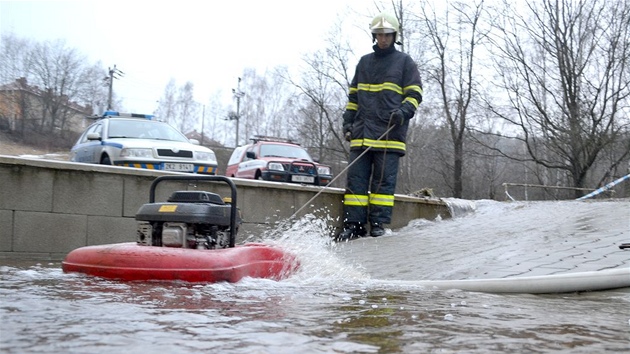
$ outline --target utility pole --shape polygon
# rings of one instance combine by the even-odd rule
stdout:
[[[116,68],[116,65],[114,65],[113,68],[109,68],[109,76],[104,78],[109,87],[108,98],[107,110],[111,110],[112,108],[113,85],[113,82],[114,78],[119,79],[119,77],[125,76],[123,72]]]
[[[228,118],[230,120],[236,120],[236,139],[235,146],[238,147],[239,141],[239,130],[240,108],[240,100],[245,94],[244,92],[240,91],[240,85],[241,79],[239,76],[238,81],[237,89],[232,89],[233,94],[237,101],[237,107],[236,114],[230,114]]]
[[[202,113],[201,130],[201,140],[200,145],[202,145],[203,147],[204,141],[204,131],[205,113],[205,103],[202,108]]]

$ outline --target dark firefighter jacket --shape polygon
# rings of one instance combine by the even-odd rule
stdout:
[[[351,149],[363,149],[369,146],[375,151],[381,151],[396,152],[404,156],[406,149],[406,137],[409,123],[422,99],[422,85],[417,66],[410,56],[395,49],[394,45],[383,51],[375,44],[374,52],[363,56],[358,63],[349,91],[349,99],[343,118],[343,125],[344,133],[351,131]],[[400,108],[405,118],[403,124],[391,122],[398,125],[379,141],[378,139],[388,130],[391,113]]]

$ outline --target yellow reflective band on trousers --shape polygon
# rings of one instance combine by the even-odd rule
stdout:
[[[369,197],[369,204],[382,206],[386,206],[393,207],[394,203],[394,195],[374,194],[370,194]]]
[[[351,206],[355,206],[366,207],[368,204],[368,197],[367,195],[345,194],[344,197],[344,205]]]
[[[363,146],[381,149],[388,149],[406,151],[406,145],[404,142],[396,141],[381,140],[367,139],[352,139],[350,145],[352,147],[359,147]]]

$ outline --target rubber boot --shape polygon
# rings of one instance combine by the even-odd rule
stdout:
[[[338,242],[347,241],[361,237],[365,236],[367,232],[366,231],[362,224],[356,223],[346,223],[342,232],[340,232],[334,240]]]
[[[372,237],[376,237],[381,236],[385,234],[385,229],[384,229],[382,224],[380,223],[372,223],[371,226],[370,234]]]

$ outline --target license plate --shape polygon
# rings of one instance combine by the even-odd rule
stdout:
[[[314,177],[310,176],[294,175],[292,176],[292,180],[293,182],[308,183],[314,183]]]
[[[195,169],[193,164],[179,163],[164,163],[163,168],[164,170],[169,171],[178,171],[191,172]]]

